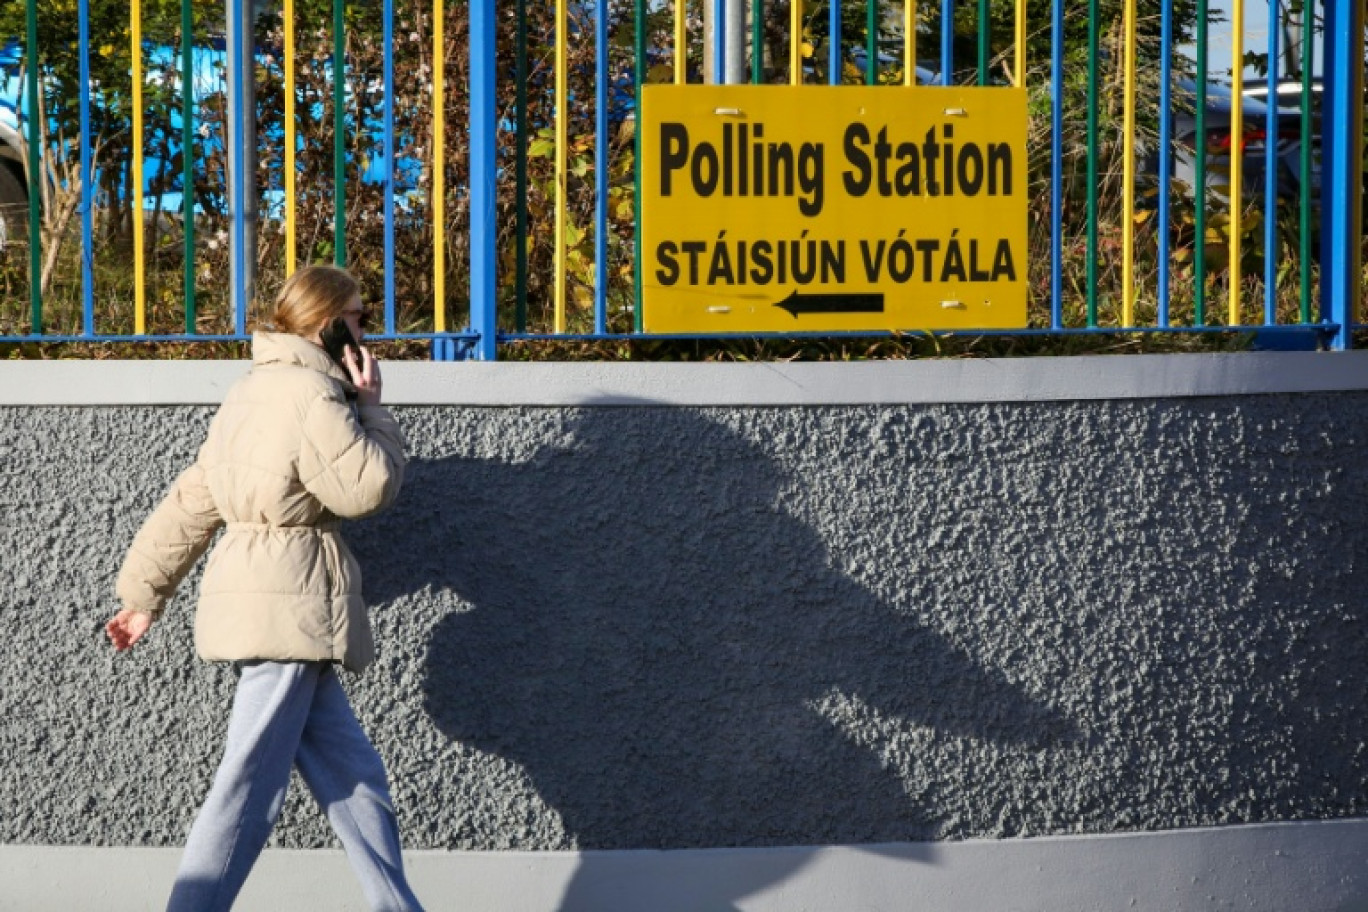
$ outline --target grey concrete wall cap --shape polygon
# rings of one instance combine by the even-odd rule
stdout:
[[[637,405],[694,406],[796,406],[1131,399],[1368,390],[1368,352],[1136,355],[823,363],[485,363],[390,362],[384,365],[385,401],[395,405],[518,406]],[[0,405],[43,406],[216,404],[248,365],[243,361],[0,361]]]

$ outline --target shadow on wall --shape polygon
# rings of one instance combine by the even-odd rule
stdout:
[[[587,408],[576,418],[573,447],[545,448],[524,464],[457,458],[412,463],[397,520],[369,540],[364,565],[382,571],[367,577],[370,599],[381,602],[427,585],[452,588],[473,608],[445,616],[432,632],[423,669],[426,710],[445,735],[519,764],[581,849],[860,844],[935,838],[936,808],[919,806],[870,748],[851,742],[813,706],[833,693],[857,698],[883,717],[993,742],[1045,746],[1075,737],[1071,723],[834,569],[824,540],[776,504],[787,481],[779,465],[753,443],[697,413],[679,409]],[[565,898],[563,910],[605,908],[604,879],[582,869]],[[722,907],[783,877],[771,870],[753,885],[735,885]]]

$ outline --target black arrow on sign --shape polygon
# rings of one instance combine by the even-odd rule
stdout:
[[[801,314],[870,313],[880,313],[884,311],[884,295],[880,293],[862,293],[802,294],[796,291],[774,305],[787,311],[796,318]]]

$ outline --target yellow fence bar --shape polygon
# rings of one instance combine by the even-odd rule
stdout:
[[[801,85],[803,80],[802,69],[802,24],[803,0],[790,0],[790,39],[790,85]],[[720,28],[721,24],[716,24],[714,28]]]
[[[131,50],[132,66],[133,146],[131,199],[133,215],[135,320],[135,334],[141,335],[147,331],[144,256],[144,161],[143,86],[141,11],[141,0],[131,0]]]
[[[445,101],[444,70],[445,62],[444,9],[442,0],[434,0],[433,13],[433,160],[434,282],[434,332],[446,332],[445,281],[446,244],[445,239],[445,161],[444,150],[445,128]]]
[[[1244,138],[1243,113],[1242,109],[1244,22],[1243,0],[1231,0],[1231,26],[1232,70],[1229,155],[1230,165],[1229,278],[1229,304],[1228,323],[1233,326],[1240,324],[1242,201],[1242,169]],[[1276,142],[1276,137],[1268,137],[1267,142]],[[1274,96],[1269,94],[1270,103],[1275,103]]]
[[[674,83],[683,84],[687,82],[687,33],[686,26],[687,0],[675,0],[674,16]]]
[[[566,168],[568,133],[568,115],[567,44],[568,20],[566,0],[557,0],[556,12],[555,85],[555,150],[554,307],[554,332],[562,333],[566,332],[565,244],[566,226]]]
[[[917,18],[915,0],[904,0],[904,58],[905,62],[904,85],[911,86],[916,84],[915,76],[917,64],[916,41]]]
[[[1126,0],[1123,13],[1124,18],[1123,125],[1123,188],[1135,187],[1135,144],[1134,140],[1136,115],[1136,29],[1137,19],[1136,0]],[[1134,284],[1134,198],[1131,192],[1123,192],[1122,235],[1122,327],[1134,326],[1135,289]]]
[[[297,258],[296,209],[296,136],[294,0],[284,0],[283,12],[284,28],[284,139],[285,152],[284,173],[285,208],[285,276],[289,276],[296,270]]]
[[[1020,87],[1025,87],[1026,69],[1026,25],[1027,21],[1026,0],[1017,0],[1015,16],[1015,86]]]

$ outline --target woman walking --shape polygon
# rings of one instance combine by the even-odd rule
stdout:
[[[420,910],[404,876],[398,828],[381,759],[356,719],[338,680],[336,665],[359,672],[373,659],[374,647],[356,561],[338,533],[338,520],[363,517],[391,505],[400,487],[405,462],[401,429],[382,404],[379,364],[364,347],[348,346],[339,364],[325,351],[321,335],[339,318],[359,343],[366,317],[355,279],[339,267],[311,266],[295,272],[277,296],[273,332],[257,331],[252,338],[252,371],[229,390],[194,464],[185,470],[137,534],[120,571],[116,588],[123,607],[105,627],[116,650],[126,650],[144,635],[221,526],[225,529],[205,569],[195,621],[195,645],[203,660],[234,662],[240,672],[221,764],[188,838],[167,912],[229,910],[279,816],[294,765],[325,812],[374,910]]]

